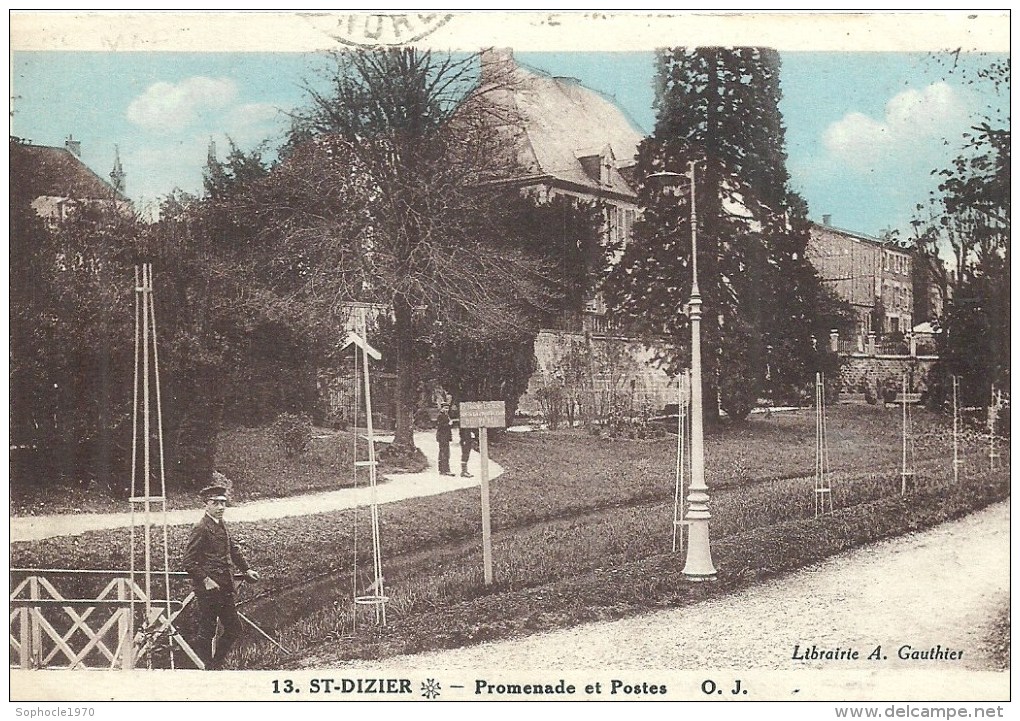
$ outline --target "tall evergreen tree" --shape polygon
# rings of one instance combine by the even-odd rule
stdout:
[[[715,398],[718,389],[723,409],[734,418],[746,417],[758,396],[767,365],[783,386],[794,386],[804,381],[816,363],[810,336],[821,331],[815,311],[823,289],[804,255],[809,236],[805,202],[789,190],[784,129],[780,112],[779,57],[777,51],[761,48],[674,48],[660,51],[657,60],[657,121],[653,135],[641,144],[638,157],[639,199],[645,214],[635,227],[635,238],[607,283],[607,296],[617,312],[639,329],[667,334],[673,345],[659,358],[668,369],[677,370],[688,362],[690,329],[684,310],[690,295],[691,207],[687,180],[666,189],[652,174],[666,172],[683,173],[695,161],[699,285],[704,303],[702,324],[705,398]]]

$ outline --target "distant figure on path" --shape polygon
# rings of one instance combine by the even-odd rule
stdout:
[[[450,417],[450,407],[448,403],[442,402],[439,407],[439,412],[437,419],[436,438],[439,446],[438,467],[440,474],[447,476],[454,476],[450,469],[450,444],[452,440],[452,427]]]
[[[476,447],[475,429],[461,427],[459,432],[461,449],[461,476],[470,478],[474,475],[469,473],[467,467],[472,448]]]
[[[213,484],[200,491],[205,504],[205,513],[193,529],[184,554],[184,568],[192,579],[198,604],[199,616],[198,638],[194,647],[208,670],[220,668],[239,634],[240,624],[235,605],[231,563],[251,582],[259,580],[258,572],[249,568],[237,545],[230,537],[223,519],[227,499],[225,486]],[[211,650],[217,627],[217,620],[223,625],[223,632],[216,644],[215,657]]]

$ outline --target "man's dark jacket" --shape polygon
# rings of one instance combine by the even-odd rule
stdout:
[[[210,577],[224,590],[233,590],[231,562],[244,574],[249,568],[236,543],[231,539],[223,522],[218,523],[205,513],[193,529],[184,554],[184,566],[198,591],[204,591],[204,577]]]
[[[437,417],[437,441],[449,443],[452,439],[451,421],[448,413],[444,411],[440,411]]]

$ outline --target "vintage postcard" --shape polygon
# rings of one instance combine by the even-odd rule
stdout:
[[[695,701],[709,717],[743,717],[774,701],[792,716],[1003,717],[1010,700],[1010,14],[1006,12],[19,12],[10,13],[10,700],[20,716],[88,716],[108,701]]]

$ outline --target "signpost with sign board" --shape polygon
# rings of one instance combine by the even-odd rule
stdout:
[[[479,445],[481,476],[481,503],[482,517],[484,581],[486,586],[491,586],[493,581],[492,564],[490,509],[489,502],[487,435],[487,428],[505,428],[505,401],[480,401],[478,402],[461,402],[460,407],[460,428],[479,428]]]

